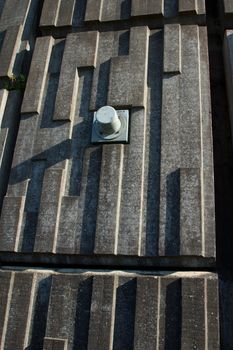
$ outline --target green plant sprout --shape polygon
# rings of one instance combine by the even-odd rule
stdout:
[[[3,88],[9,90],[7,91],[18,90],[24,90],[26,85],[26,76],[22,74],[18,75],[20,76],[15,76],[13,73],[12,76],[8,78],[4,81],[3,86]]]

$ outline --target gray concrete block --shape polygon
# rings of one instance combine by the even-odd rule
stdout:
[[[127,1],[123,0],[119,0],[111,1],[103,0],[102,10],[101,17],[101,22],[104,22],[117,20],[124,19],[128,17],[126,12],[122,10],[127,3]]]
[[[75,6],[76,0],[55,0],[57,1],[46,0],[43,5],[42,12],[40,20],[40,25],[41,27],[52,26],[59,27],[68,26],[72,26]]]
[[[33,154],[33,147],[35,140],[37,128],[38,117],[37,115],[33,115],[29,117],[22,117],[20,121],[20,125],[17,137],[12,164],[12,170],[10,176],[10,180],[8,186],[8,196],[25,196],[27,189],[28,181],[27,181],[30,176],[30,161],[25,161],[32,158]],[[19,181],[20,178],[23,181]]]
[[[206,2],[202,0],[197,0],[197,4],[198,14],[203,15],[207,14],[206,13]]]
[[[149,350],[155,349],[159,341],[159,337],[157,332],[158,330],[157,326],[159,321],[158,319],[159,315],[158,294],[160,291],[160,287],[158,279],[148,277],[144,277],[137,281],[136,305],[135,314],[134,344],[134,349],[139,350],[143,348],[143,347]],[[148,304],[148,299],[150,301]]]
[[[12,273],[10,285],[8,292],[9,293],[7,303],[7,310],[5,314],[5,322],[7,322],[7,326],[1,340],[1,344],[2,348],[9,349],[20,348],[24,348],[27,341],[28,333],[28,322],[30,322],[31,312],[30,308],[32,303],[34,302],[33,298],[35,290],[34,289],[34,277],[32,273],[28,273],[24,275],[20,275]]]
[[[174,0],[170,1],[158,0],[148,0],[143,2],[139,0],[99,0],[95,1],[91,0],[76,2],[72,0],[67,1],[63,0],[51,2],[50,0],[45,0],[40,25],[44,32],[65,33],[66,31],[65,27],[73,28],[82,27],[84,28],[93,21],[93,25],[108,26],[112,22],[116,24],[120,21],[128,21],[132,20],[136,21],[137,25],[149,25],[154,28],[161,25],[161,20],[168,19],[168,21],[174,18],[179,18],[187,16],[189,22],[194,24],[198,23],[205,24],[205,0]]]
[[[99,33],[95,31],[93,32],[77,33],[73,33],[68,36],[66,40],[65,50],[64,55],[64,61],[68,59],[72,54],[72,58],[76,63],[76,68],[92,67],[96,67],[96,56],[98,49],[98,39]]]
[[[97,21],[104,22],[117,21],[127,19],[131,18],[130,17],[130,2],[127,0],[119,0],[111,1],[105,0],[95,1],[91,0],[87,0],[87,3],[85,15],[85,21]]]
[[[90,106],[91,110],[96,110],[102,106],[107,104],[107,95],[109,92],[109,75],[111,64],[111,58],[118,56],[120,39],[123,37],[123,42],[124,48],[128,55],[128,38],[124,36],[128,33],[125,31],[115,32],[111,31],[112,32],[105,32],[100,34],[99,39],[99,45],[97,55],[96,67],[93,73],[93,79],[91,91],[91,101]],[[120,67],[124,70],[124,65]],[[125,62],[127,59],[125,57]]]
[[[162,115],[162,133],[160,197],[160,254],[166,250],[166,238],[168,243],[167,253],[177,250],[185,254],[183,250],[187,248],[184,237],[180,236],[180,246],[175,244],[174,237],[177,237],[173,226],[177,227],[180,232],[185,232],[192,237],[196,237],[191,245],[191,239],[188,244],[192,251],[196,249],[205,256],[214,254],[215,246],[214,240],[205,232],[214,233],[214,214],[213,187],[213,172],[208,172],[212,166],[212,138],[208,132],[211,121],[209,117],[210,107],[209,93],[200,99],[201,91],[210,91],[207,86],[209,79],[208,70],[203,67],[201,62],[208,64],[208,59],[205,30],[192,26],[182,27],[181,39],[182,43],[182,73],[178,76],[164,76],[163,86],[164,90],[163,95],[165,96]],[[198,178],[190,179],[183,186],[182,174],[185,167],[190,174],[196,169]],[[197,224],[195,236],[191,231],[191,227],[195,228]],[[182,209],[190,211],[188,215],[182,213]],[[193,217],[191,213],[197,213],[197,218]],[[200,81],[199,75],[202,72]]]
[[[161,16],[164,12],[164,0],[151,0],[144,2],[139,1],[141,0],[133,0],[132,2],[131,15],[132,17],[136,16],[153,15],[160,14]]]
[[[83,278],[81,274],[73,275],[67,274],[62,275],[56,275],[52,276],[51,290],[47,316],[47,321],[45,335],[46,339],[44,343],[44,347],[45,346],[45,342],[51,346],[51,342],[56,344],[57,341],[59,348],[60,346],[62,350],[70,347],[75,332],[76,316],[76,310],[78,301],[78,297],[79,291],[83,281]],[[84,305],[79,305],[84,308]],[[49,337],[50,341],[47,341]],[[61,339],[56,341],[55,339]]]
[[[219,283],[216,279],[212,279],[212,280],[205,284],[205,297],[207,301],[207,313],[206,318],[208,321],[208,334],[212,334],[212,336],[208,338],[207,342],[210,349],[215,347],[218,342],[219,342],[220,324],[225,322],[218,322],[216,324],[216,316],[219,310],[218,306],[221,296],[219,296],[220,292],[218,292],[219,287]]]
[[[58,231],[58,222],[60,214],[61,206],[61,199],[64,194],[64,188],[65,184],[64,171],[63,169],[48,169],[45,173],[43,183],[41,198],[41,204],[39,213],[35,244],[35,252],[47,252],[51,251],[55,252],[56,243]]]
[[[54,350],[52,349],[61,350],[67,350],[67,341],[62,339],[44,338],[44,341],[43,350]]]
[[[215,202],[214,197],[215,193],[214,186],[214,175],[212,171],[210,171],[211,167],[213,170],[213,148],[212,125],[212,118],[206,118],[205,116],[213,112],[210,108],[210,102],[211,98],[210,93],[210,89],[209,62],[209,58],[208,51],[203,47],[207,47],[208,41],[205,28],[200,28],[199,34],[200,36],[200,58],[202,63],[200,66],[201,83],[202,87],[201,90],[202,118],[201,120],[203,136],[202,141],[203,155],[206,154],[203,157],[203,176],[205,183],[205,188],[203,194],[203,198],[205,209],[204,213],[205,231],[208,232],[215,232]],[[207,235],[205,235],[205,251],[212,255],[216,248],[215,240],[209,239]]]
[[[179,0],[179,13],[183,15],[196,14],[194,15],[201,14],[205,14],[206,12],[205,5],[205,1],[201,0]]]
[[[24,207],[25,201],[25,197],[5,197],[4,199],[1,216],[0,229],[0,241],[1,251],[17,251],[22,225]]]
[[[10,27],[24,25],[26,21],[28,12],[31,5],[31,0],[23,0],[19,2],[20,1],[14,0],[5,0],[5,1],[2,12],[0,23],[0,30],[3,30]]]
[[[88,341],[88,349],[111,349],[113,346],[113,335],[114,329],[112,325],[113,319],[113,314],[115,313],[116,301],[117,276],[99,276],[93,278],[93,287],[90,314]]]
[[[36,25],[38,13],[39,0],[24,0],[20,1],[12,0],[5,0],[2,6],[0,21],[0,59],[1,63],[0,70],[0,77],[10,77],[13,75],[17,76],[22,73],[25,74],[25,64],[24,60],[27,60],[29,55],[28,51],[32,49],[34,45]]]
[[[72,120],[74,116],[75,110],[75,100],[77,99],[78,85],[78,75],[77,68],[90,67],[96,67],[96,56],[98,48],[98,32],[87,32],[85,33],[76,33],[68,35],[66,42],[62,63],[57,95],[56,99],[54,116],[53,117],[54,120]]]
[[[1,289],[0,298],[0,305],[1,309],[0,318],[0,340],[4,339],[6,332],[6,327],[4,327],[4,323],[5,319],[7,316],[6,314],[9,307],[9,302],[10,304],[11,300],[12,287],[14,279],[14,274],[10,272],[5,272],[4,274],[0,274]]]
[[[103,4],[103,0],[87,0],[85,16],[85,21],[93,21],[98,20],[96,21],[101,21],[102,11]]]
[[[204,14],[206,10],[205,9],[205,1],[201,0],[179,0],[179,10],[180,14],[188,14],[194,12],[192,13],[199,14]]]
[[[122,185],[122,173],[124,158],[124,149],[123,145],[105,145],[103,148],[99,190],[98,207],[96,227],[95,252],[97,254],[105,253],[110,254],[116,254],[117,252],[119,228],[119,220],[121,201],[121,196],[120,196]]]
[[[161,122],[161,157],[160,180],[160,204],[159,227],[160,235],[159,240],[160,254],[167,254],[171,255],[171,252],[179,252],[179,234],[180,229],[179,224],[180,216],[180,212],[179,208],[180,204],[180,194],[179,192],[180,184],[179,164],[181,159],[180,152],[180,144],[179,140],[180,134],[179,130],[180,126],[179,92],[179,74],[163,78],[163,93],[162,91],[163,100]]]
[[[129,57],[127,58],[123,56],[117,57],[112,59],[111,62],[109,84],[108,101],[108,105],[119,107],[124,106],[143,107],[146,103],[146,85],[147,75],[146,77],[148,54],[148,46],[149,32],[147,27],[139,27],[130,29],[130,40]],[[139,48],[138,43],[139,40],[141,44]]]
[[[71,26],[73,22],[73,18],[76,0],[61,0],[59,11],[59,13],[56,24],[58,26]]]
[[[107,104],[118,108],[123,106],[130,107],[132,98],[131,95],[131,75],[130,68],[131,70],[131,65],[129,57],[119,56],[120,57],[115,57],[111,59],[110,75],[109,81],[109,85],[108,100]],[[143,93],[144,95],[144,90]]]
[[[133,107],[145,106],[146,102],[147,77],[148,65],[149,36],[149,31],[147,27],[142,28],[132,28],[130,32],[130,43],[129,52],[131,68],[131,83],[132,81],[131,94],[132,101],[131,103]],[[137,44],[140,42],[140,45]]]
[[[184,12],[186,13],[192,11],[196,13],[197,13],[197,0],[179,0],[179,11],[183,13]]]
[[[56,243],[56,252],[64,254],[74,254],[75,252],[74,241],[76,241],[76,232],[75,228],[77,224],[77,213],[79,209],[79,196],[62,196],[61,209],[59,221],[59,230]]]
[[[13,91],[9,92],[6,90],[0,90],[0,154],[0,207],[2,204],[2,202],[5,195],[8,184],[10,171],[12,162],[12,157],[14,152],[14,148],[17,136],[19,121],[20,108],[22,99],[22,95],[20,91]]]
[[[56,26],[59,13],[61,0],[45,0],[44,2],[40,20],[40,25],[41,27],[46,26]]]
[[[180,171],[180,231],[180,237],[182,244],[180,253],[183,255],[189,255],[191,251],[193,254],[197,254],[202,251],[202,254],[205,255],[205,241],[203,229],[204,221],[202,217],[202,210],[200,204],[202,199],[201,192],[201,173],[200,169],[185,168],[181,168]]]
[[[205,292],[206,292],[204,280],[199,280],[194,284],[188,279],[183,279],[182,282],[182,306],[183,312],[182,327],[182,342],[186,348],[201,348],[205,347],[206,338],[204,330],[205,328],[205,311],[203,307],[205,304],[206,297]],[[189,311],[185,306],[189,302]],[[190,297],[191,294],[194,297]],[[198,299],[198,304],[196,303]]]
[[[182,47],[182,65],[183,79],[181,79],[180,94],[180,126],[181,134],[180,138],[181,160],[182,167],[201,167],[201,158],[202,148],[201,140],[202,136],[200,131],[201,123],[201,114],[200,107],[201,103],[200,98],[200,80],[199,75],[201,62],[199,57],[200,53],[200,47],[199,28],[196,26],[186,26],[182,32],[181,41],[189,43]]]
[[[233,4],[231,0],[224,0],[224,8],[225,14],[229,14],[233,13]]]
[[[22,106],[21,111],[23,113],[40,113],[42,101],[43,91],[45,87],[46,78],[47,74],[52,47],[54,43],[54,39],[51,37],[46,37],[42,38],[38,38],[35,47],[26,88],[25,92]]]
[[[83,254],[92,255],[94,251],[94,245],[96,237],[96,225],[98,205],[99,188],[100,178],[100,174],[102,155],[102,150],[100,146],[96,146],[92,147],[88,144],[83,150],[83,158],[79,163],[82,169],[82,173],[80,182],[79,203],[78,210],[76,214],[77,219],[75,229],[75,243],[73,246],[75,250],[75,254]],[[79,184],[76,182],[77,186]]]
[[[0,55],[1,66],[0,67],[0,76],[3,77],[11,77],[14,71],[14,67],[17,53],[19,52],[20,47],[21,43],[21,39],[23,31],[23,27],[21,26],[13,26],[15,27],[10,27],[6,32],[3,43],[1,48]]]
[[[164,30],[164,73],[181,73],[181,64],[182,66],[181,57],[181,29],[179,24],[173,24],[169,25],[165,25]]]

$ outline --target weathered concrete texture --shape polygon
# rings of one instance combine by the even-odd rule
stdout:
[[[72,121],[74,118],[78,89],[78,81],[79,79],[77,69],[80,68],[92,67],[96,67],[96,60],[98,48],[99,36],[99,32],[84,32],[86,33],[71,34],[67,36],[62,62],[61,71],[59,79],[58,91],[56,99],[55,108],[53,119],[56,120],[68,120]]]
[[[22,113],[40,113],[41,109],[42,98],[45,85],[46,77],[48,69],[49,62],[54,41],[52,37],[46,38],[38,38],[34,49],[33,56],[33,63],[30,70],[29,74],[29,78],[24,96],[23,104],[21,109]]]
[[[182,64],[181,59],[181,28],[179,24],[175,24],[171,25],[166,25],[164,29],[164,73],[181,73],[181,68]]]
[[[0,302],[1,308],[0,321],[1,349],[20,349],[24,348],[49,350],[54,349],[58,350],[85,349],[95,350],[120,349],[154,349],[158,346],[162,349],[200,349],[219,350],[218,280],[215,274],[198,272],[186,273],[162,273],[155,275],[138,275],[134,273],[124,273],[120,272],[110,273],[57,273],[33,270],[22,272],[0,272],[1,290]]]
[[[41,17],[40,24],[41,28],[45,27],[82,26],[92,21],[107,22],[113,21],[128,20],[135,17],[140,18],[148,17],[163,18],[170,18],[185,15],[193,18],[194,22],[196,16],[201,15],[201,16],[205,15],[205,0],[171,0],[167,1],[163,0],[149,0],[145,1],[137,0],[89,0],[85,1],[65,0],[45,0]]]
[[[161,129],[161,166],[160,189],[160,251],[172,256],[176,250],[185,255],[194,254],[201,250],[204,255],[214,254],[215,248],[214,241],[212,235],[215,229],[214,220],[213,174],[211,136],[210,102],[209,89],[209,80],[206,29],[192,26],[182,27],[181,38],[182,65],[180,74],[170,74],[165,76],[163,82],[163,98]],[[209,231],[211,238],[207,238]],[[177,241],[173,239],[177,236]],[[179,240],[180,245],[176,245]]]
[[[108,98],[107,104],[116,107],[125,106],[142,107],[146,105],[146,88],[147,70],[149,39],[149,31],[147,27],[139,27],[130,29],[130,36],[129,57],[123,56],[115,57],[111,59]],[[96,100],[98,97],[93,94],[91,98]],[[95,108],[93,104],[92,108]]]
[[[23,61],[29,56],[29,51],[33,49],[35,38],[34,38],[38,14],[39,0],[5,0],[2,5],[0,16],[0,77],[11,77],[13,74],[17,76],[21,73],[25,73],[22,70]]]
[[[4,202],[0,224],[0,250],[4,251],[92,255],[146,256],[150,257],[181,256],[215,258],[215,234],[213,177],[208,62],[206,28],[193,26],[166,25],[164,30],[151,31],[146,27],[136,27],[129,31],[72,33],[65,39],[54,40],[50,37],[38,38],[36,45],[22,107],[22,115],[8,189]],[[107,103],[121,109],[127,106],[131,112],[130,141],[129,145],[90,145],[93,112]]]
[[[132,2],[131,15],[134,16],[153,15],[158,14],[163,15],[164,13],[164,1],[162,0],[151,0],[143,2],[143,3],[139,0],[133,0]]]

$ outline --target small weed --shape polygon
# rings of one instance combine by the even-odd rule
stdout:
[[[18,76],[12,75],[10,78],[6,79],[3,83],[3,88],[9,90],[7,91],[18,90],[24,90],[26,85],[26,76],[22,74],[21,74]]]

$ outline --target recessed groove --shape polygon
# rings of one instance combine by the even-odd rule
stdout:
[[[173,257],[139,258],[135,256],[98,256],[86,256],[64,255],[38,254],[32,253],[34,254],[8,253],[0,253],[0,266],[8,265],[11,266],[18,266],[37,267],[42,266],[46,268],[50,268],[54,267],[58,268],[74,268],[97,269],[121,269],[156,270],[167,269],[171,270],[188,271],[190,270],[195,271],[200,270],[215,271],[215,260],[211,258],[193,257],[183,256],[185,257]]]

